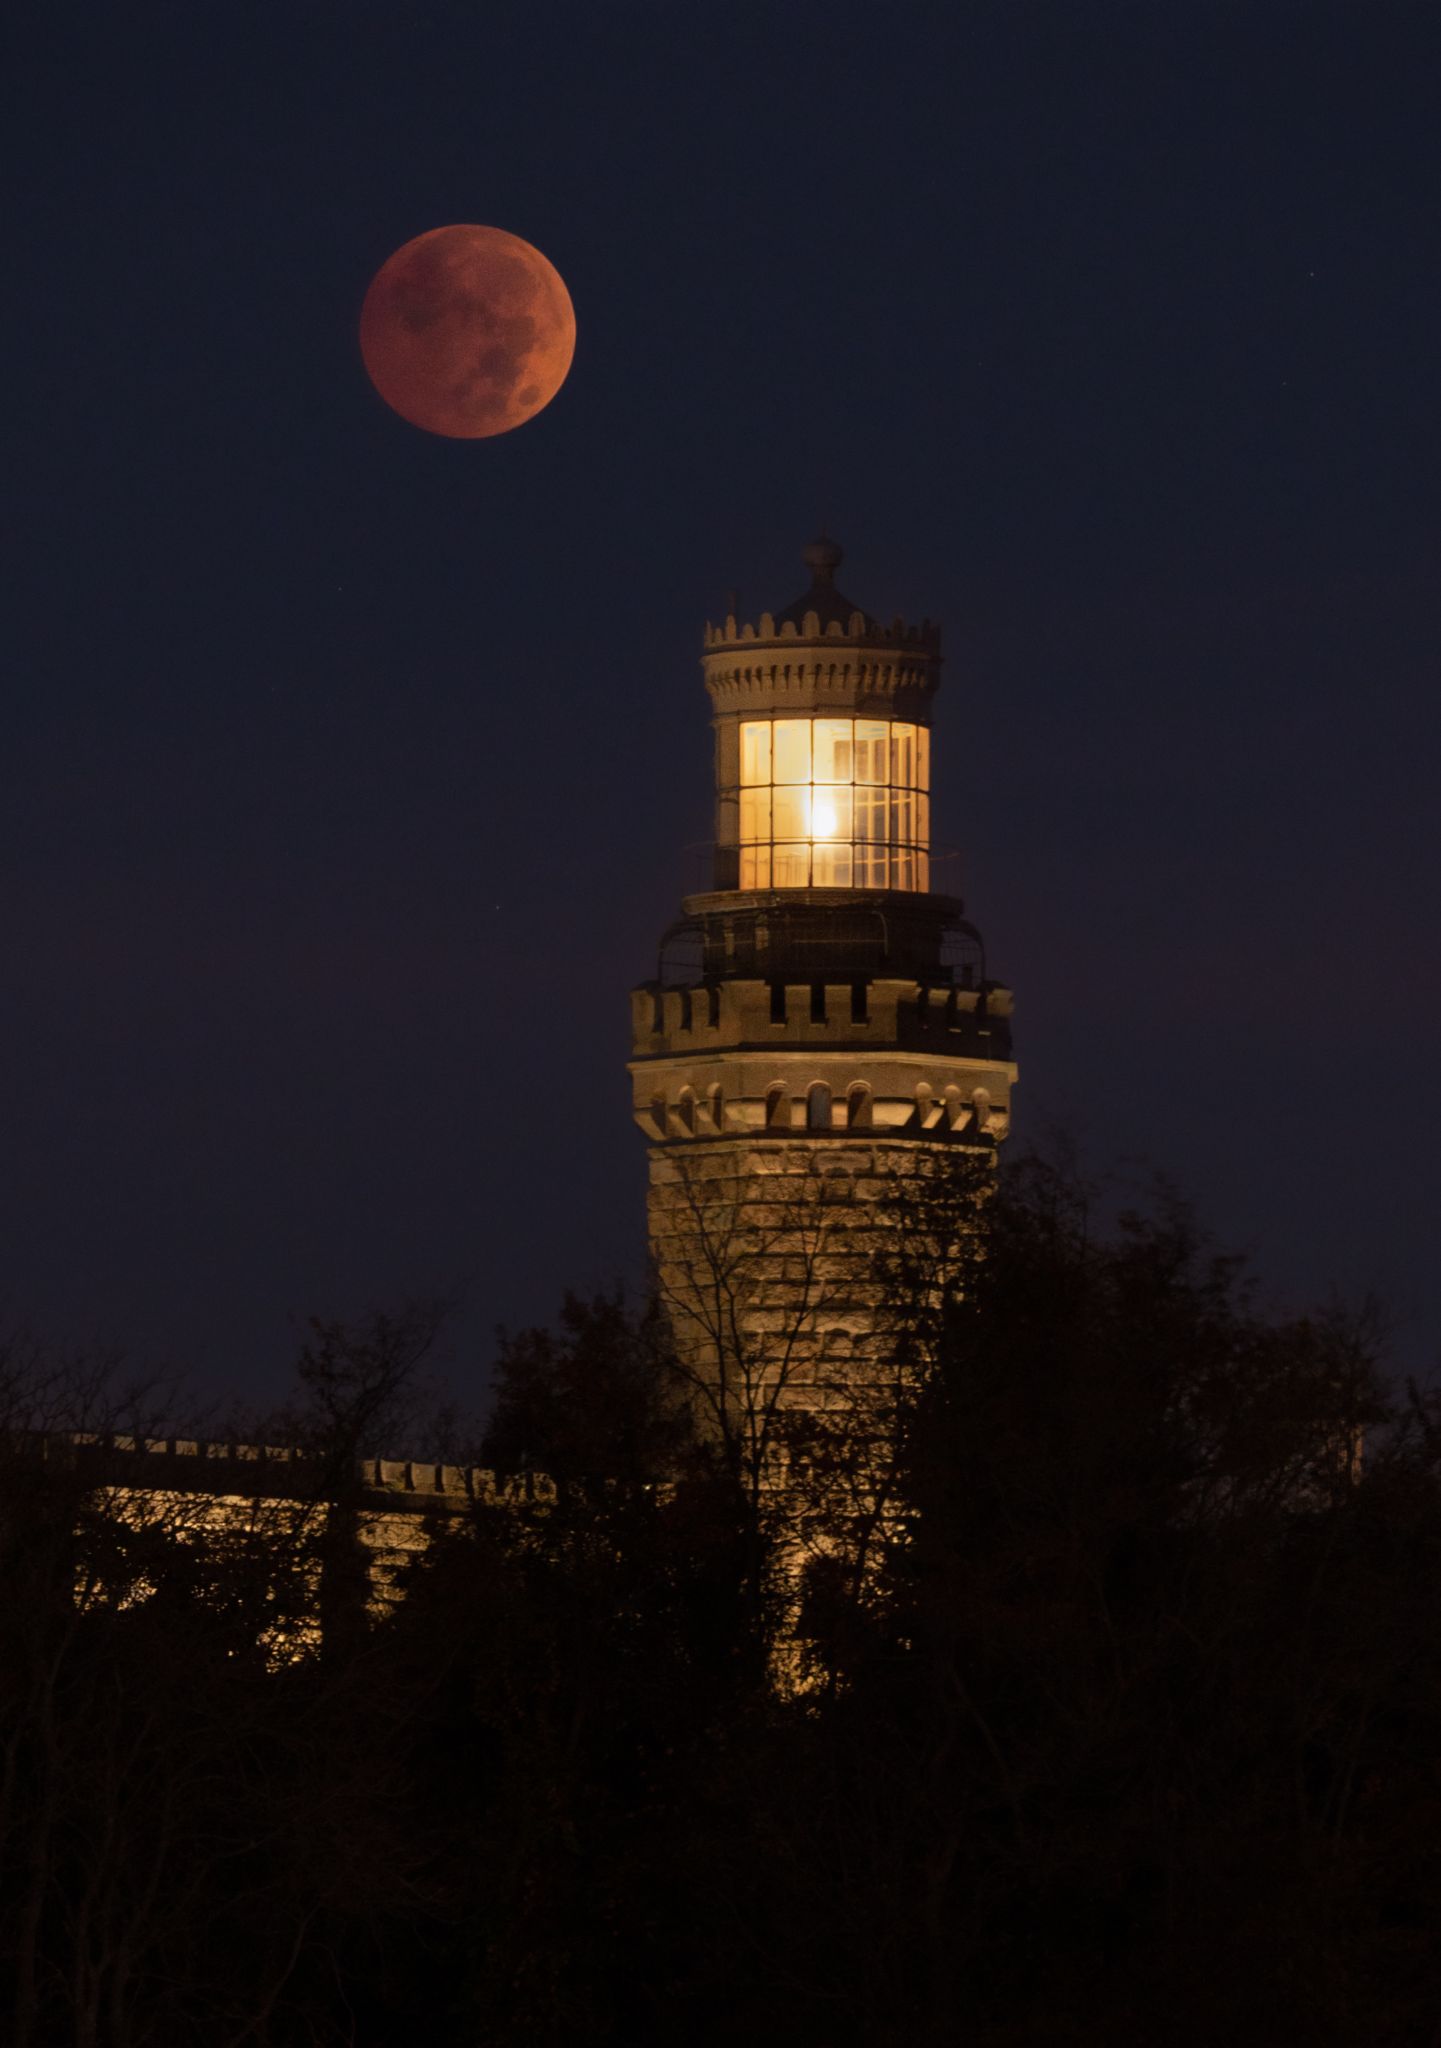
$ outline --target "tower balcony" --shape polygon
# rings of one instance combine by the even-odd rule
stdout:
[[[910,978],[935,987],[979,990],[988,984],[984,943],[979,930],[965,918],[959,897],[900,889],[832,888],[699,888],[682,899],[682,916],[662,935],[655,982],[662,987],[683,987],[736,978],[776,982],[840,982],[858,985],[877,978]]]

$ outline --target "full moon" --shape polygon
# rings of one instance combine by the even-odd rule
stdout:
[[[575,347],[575,311],[563,280],[545,256],[522,238],[493,227],[461,224],[431,229],[390,255],[369,286],[360,316],[360,348],[367,372],[383,400],[410,423],[435,434],[470,439],[501,434],[529,420],[554,398],[569,371]]]

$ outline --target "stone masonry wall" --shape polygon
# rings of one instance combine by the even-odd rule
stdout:
[[[894,1378],[897,1346],[877,1257],[900,1248],[900,1232],[915,1230],[929,1182],[954,1172],[958,1157],[985,1162],[989,1150],[860,1134],[854,1138],[752,1137],[650,1148],[649,1227],[658,1281],[682,1365],[702,1407],[732,1427],[789,1409],[831,1410]]]

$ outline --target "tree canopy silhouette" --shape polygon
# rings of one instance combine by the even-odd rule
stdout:
[[[863,1438],[846,1421],[798,1431],[793,1472],[807,1543],[785,1552],[784,1514],[699,1439],[653,1312],[568,1297],[557,1328],[505,1339],[484,1455],[556,1479],[555,1498],[470,1508],[410,1567],[398,1606],[372,1607],[335,1559],[348,1523],[298,1499],[219,1526],[187,1500],[96,1484],[63,1444],[140,1414],[133,1396],[20,1347],[1,1374],[0,1934],[11,2040],[40,2044],[399,2044],[430,2024],[479,2043],[630,2044],[716,2037],[889,2048],[971,2039],[989,2045],[1430,2042],[1441,2001],[1441,1645],[1433,1616],[1441,1564],[1441,1405],[1386,1379],[1374,1313],[1275,1316],[1166,1192],[1116,1218],[1074,1174],[1031,1161],[987,1191],[962,1174],[878,1245],[878,1281],[896,1369]],[[377,1430],[416,1431],[416,1372],[436,1333],[428,1311],[314,1327],[288,1415],[317,1469],[342,1470]],[[351,1589],[345,1626],[312,1626],[323,1586]],[[826,1468],[865,1454],[881,1481],[847,1489]],[[777,1684],[777,1646],[790,1641],[806,1683]]]

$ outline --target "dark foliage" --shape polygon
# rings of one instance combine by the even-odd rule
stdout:
[[[1386,1387],[1370,1318],[1266,1316],[1173,1200],[1102,1229],[1073,1178],[1032,1165],[982,1205],[965,1185],[904,1236],[912,1262],[889,1272],[897,1352],[929,1349],[935,1366],[902,1403],[867,1571],[849,1568],[845,1525],[808,1585],[809,1690],[777,1686],[779,1610],[756,1602],[756,1527],[731,1479],[686,1437],[656,1326],[612,1300],[567,1303],[560,1329],[508,1341],[486,1455],[563,1478],[555,1506],[478,1510],[415,1565],[399,1609],[304,1645],[318,1575],[332,1569],[335,1532],[300,1510],[204,1542],[174,1503],[139,1521],[53,1456],[8,1455],[0,1500],[0,1901],[9,2039],[25,2047],[409,2042],[430,2031],[480,2044],[639,2044],[732,2038],[859,2048],[942,2044],[1432,2043],[1441,2002],[1441,1633],[1441,1417],[1431,1399]],[[398,1429],[426,1322],[317,1333],[305,1364],[307,1440],[343,1462],[381,1417]]]
[[[690,1425],[673,1396],[664,1334],[654,1310],[636,1318],[617,1295],[586,1302],[567,1293],[557,1329],[501,1334],[495,1400],[481,1450],[485,1461],[507,1471],[542,1470],[559,1482],[613,1481],[626,1485],[645,1484],[673,1472],[691,1445]]]

